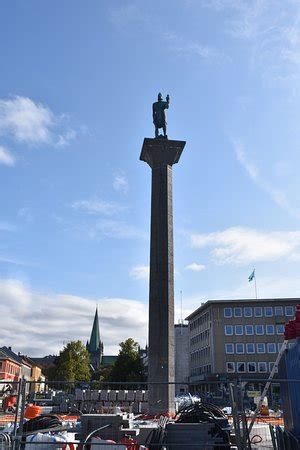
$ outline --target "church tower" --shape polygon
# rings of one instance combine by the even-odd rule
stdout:
[[[90,340],[87,344],[86,347],[89,353],[90,357],[90,362],[93,367],[94,371],[95,370],[99,369],[102,361],[103,351],[103,343],[101,342],[100,335],[99,326],[98,309],[96,308],[92,330]]]

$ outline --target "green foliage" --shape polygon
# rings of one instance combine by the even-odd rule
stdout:
[[[132,382],[137,381],[145,381],[145,371],[143,363],[139,354],[139,348],[138,343],[133,340],[132,338],[128,338],[127,340],[119,344],[120,346],[120,350],[117,359],[115,363],[112,367],[111,372],[108,376],[108,381],[114,382],[127,381]]]
[[[52,378],[51,382],[55,380],[60,381],[90,381],[90,363],[89,356],[88,352],[83,344],[79,341],[71,341],[61,350],[59,355],[56,360],[56,367],[54,371],[53,368],[51,372]]]

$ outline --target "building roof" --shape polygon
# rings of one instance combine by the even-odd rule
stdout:
[[[16,363],[20,365],[22,365],[22,359],[18,354],[14,353],[11,349],[11,347],[9,347],[3,346],[5,347],[0,347],[0,358],[6,357],[6,358],[11,360]]]
[[[107,356],[103,356],[102,358],[101,365],[104,366],[109,365],[107,366],[113,365],[116,361],[118,356],[116,355],[109,355]]]
[[[38,366],[43,369],[46,368],[53,366],[57,357],[56,355],[48,355],[44,357],[31,357],[30,359]]]
[[[90,341],[88,347],[89,352],[94,352],[98,351],[101,342],[100,337],[99,325],[98,312],[97,307],[96,310],[94,318],[93,326],[91,334]]]
[[[247,303],[245,304],[257,303],[261,302],[266,303],[272,302],[281,303],[299,302],[300,304],[300,298],[280,298],[264,299],[261,298],[257,299],[231,299],[213,300],[209,300],[204,303],[203,303],[184,320],[191,320],[192,318],[212,305],[229,304],[236,304]]]
[[[26,364],[31,366],[32,367],[37,367],[41,368],[41,366],[35,361],[31,358],[26,355],[19,355]]]

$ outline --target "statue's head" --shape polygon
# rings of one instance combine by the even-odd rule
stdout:
[[[158,95],[158,101],[162,101],[162,95],[160,92]]]

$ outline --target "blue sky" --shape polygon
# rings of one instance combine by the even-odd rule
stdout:
[[[154,135],[150,108],[159,91],[170,95],[171,103],[168,113],[168,138],[188,141],[180,162],[174,169],[174,216],[176,321],[180,315],[180,291],[183,290],[183,311],[187,314],[208,298],[251,298],[255,287],[247,281],[248,275],[256,268],[259,297],[300,297],[299,267],[300,257],[299,143],[300,55],[300,4],[294,0],[182,0],[141,2],[132,0],[96,1],[63,0],[59,1],[18,0],[1,2],[0,27],[1,79],[0,90],[0,175],[1,179],[0,254],[0,289],[1,309],[7,320],[1,327],[0,343],[34,355],[56,352],[66,341],[76,338],[86,340],[90,332],[95,305],[99,304],[101,328],[106,354],[116,351],[119,342],[131,335],[145,344],[147,323],[150,203],[150,169],[138,159],[143,139]]]

